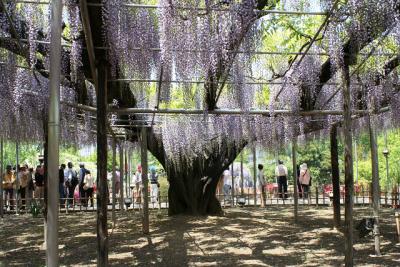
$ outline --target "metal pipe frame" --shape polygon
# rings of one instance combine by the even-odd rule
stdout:
[[[259,115],[274,116],[278,115],[295,116],[314,116],[335,115],[339,116],[343,115],[343,110],[322,110],[300,111],[297,112],[289,110],[276,110],[272,111],[268,110],[247,110],[249,111],[234,109],[219,109],[210,111],[206,111],[201,109],[159,109],[137,108],[121,108],[119,109],[110,109],[109,112],[114,113],[119,115],[140,114],[172,114],[201,115],[207,114],[214,115]],[[80,104],[75,104],[71,103],[63,102],[63,104],[79,109],[91,112],[96,112],[96,108]],[[370,113],[370,110],[353,110],[351,113],[354,115],[366,115]],[[390,109],[387,107],[381,109],[380,112],[384,112]]]
[[[273,10],[255,10],[253,11],[261,15],[275,14],[278,15],[293,15],[300,16],[304,15],[317,16],[324,16],[328,14],[325,12],[317,12],[295,11]],[[200,8],[194,7],[174,6],[173,9],[188,10],[203,11],[203,12],[207,11],[222,12],[228,12],[231,10],[222,8]],[[131,8],[154,9],[171,8],[168,6],[148,5],[144,4],[122,3],[121,6]],[[27,1],[21,0],[16,0],[16,3],[26,4],[47,5],[51,3],[47,1],[40,1],[38,2],[26,0]],[[103,7],[103,4],[93,3],[89,3],[86,5],[93,7]]]
[[[244,51],[240,50],[238,51],[228,51],[228,53],[244,54],[263,55],[305,55],[305,52],[291,51],[287,52],[271,51]],[[219,53],[219,51],[207,50],[185,49],[174,49],[171,51],[177,52],[200,53]],[[133,47],[129,50],[134,50],[141,51],[146,50],[156,52],[161,52],[161,48],[155,47]],[[367,55],[374,56],[378,56],[385,57],[396,56],[396,53],[381,53],[359,53],[360,55],[369,56]],[[9,41],[18,41],[27,43],[30,40],[20,38],[20,39],[13,38],[0,36],[0,40]],[[330,53],[322,53],[308,52],[307,55],[310,56],[330,56]],[[33,42],[40,44],[46,45],[50,45],[50,41],[36,40],[31,40]],[[110,47],[92,46],[96,50],[106,50],[110,49]],[[64,43],[61,47],[72,47],[72,45]],[[82,49],[89,49],[86,47],[82,47]]]

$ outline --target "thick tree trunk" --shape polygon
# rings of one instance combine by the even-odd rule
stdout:
[[[180,162],[176,163],[166,159],[160,136],[150,133],[151,137],[148,140],[148,148],[153,155],[157,158],[164,167],[168,175],[169,187],[168,195],[169,203],[169,215],[185,214],[198,215],[221,215],[222,211],[221,206],[216,196],[216,190],[219,179],[224,170],[228,169],[230,165],[246,144],[245,142],[238,144],[227,142],[221,145],[217,144],[213,144],[211,149],[204,153],[198,153],[195,158],[188,159],[182,158]]]

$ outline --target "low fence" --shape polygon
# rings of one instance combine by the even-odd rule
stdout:
[[[258,191],[255,193],[252,188],[244,188],[243,193],[240,189],[234,193],[216,195],[220,202],[222,207],[243,206],[259,206],[261,203],[261,195]],[[331,205],[332,199],[332,194],[326,191],[324,186],[316,186],[309,189],[308,196],[299,194],[298,201],[298,205]],[[77,197],[60,199],[60,211],[65,213],[77,211],[95,211],[97,202],[95,193],[92,202],[90,199]],[[18,199],[18,206],[15,197],[10,200],[4,201],[4,211],[11,213],[21,213],[32,212],[32,208],[43,208],[44,198],[36,198]],[[265,205],[294,205],[294,198],[293,187],[290,187],[285,197],[281,197],[276,190],[267,190],[265,197]],[[400,208],[400,192],[398,188],[394,188],[393,190],[381,192],[380,197],[380,202],[382,206]],[[143,205],[143,198],[135,195],[125,198],[125,203],[120,203],[120,198],[116,197],[115,209],[120,210],[123,205],[125,209],[142,209]],[[354,193],[354,205],[370,205],[372,202],[372,192],[370,188],[358,187]],[[160,196],[156,199],[152,198],[149,193],[149,209],[163,209],[168,208],[169,204],[168,200],[168,196]],[[340,197],[341,204],[344,204],[345,200],[344,190],[341,190]],[[110,194],[108,206],[108,210],[112,210],[112,198]]]

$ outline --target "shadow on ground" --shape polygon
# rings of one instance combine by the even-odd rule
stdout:
[[[109,261],[112,266],[282,266],[292,265],[313,266],[339,266],[343,263],[344,243],[342,233],[331,228],[332,220],[332,211],[328,208],[302,207],[299,213],[299,222],[295,225],[290,207],[268,207],[267,209],[253,208],[242,209],[238,208],[227,209],[224,217],[194,217],[184,216],[168,217],[165,212],[151,214],[151,234],[145,236],[141,232],[141,218],[139,212],[119,213],[115,230],[110,230],[109,245]],[[43,219],[34,219],[27,215],[7,215],[0,223],[0,266],[44,266],[45,253],[41,248],[43,241]],[[66,215],[60,214],[60,264],[67,266],[96,266],[96,214],[91,212],[78,212]],[[400,247],[395,246],[395,230],[393,210],[382,210],[381,228],[383,257],[377,258],[369,256],[373,253],[373,238],[358,239],[355,232],[355,265],[364,266],[400,266]],[[355,208],[356,219],[371,215],[371,210],[367,208]]]

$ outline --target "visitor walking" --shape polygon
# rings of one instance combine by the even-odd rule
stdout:
[[[266,194],[265,189],[266,183],[264,175],[264,171],[263,170],[264,166],[262,164],[258,164],[258,171],[257,175],[258,181],[260,187],[261,199],[261,207],[265,207],[266,201]]]
[[[75,189],[79,182],[77,173],[73,168],[73,164],[70,162],[68,162],[65,176],[67,177],[66,184],[67,189],[68,187],[68,203],[71,208],[74,202],[74,193]]]
[[[6,167],[6,171],[3,175],[3,186],[5,197],[5,201],[6,209],[9,205],[11,211],[12,210],[14,209],[14,203],[13,196],[14,190],[15,178],[14,174],[12,170],[12,166],[11,165],[7,165]],[[8,201],[8,206],[7,203],[7,199]]]
[[[150,191],[151,201],[153,203],[158,203],[158,197],[159,189],[158,174],[156,173],[156,169],[153,165],[150,169],[150,175],[151,193]]]
[[[86,173],[84,177],[83,186],[84,192],[84,196],[86,200],[85,205],[87,207],[89,203],[89,199],[90,201],[90,207],[93,207],[94,205],[93,197],[94,185],[94,177],[92,177],[91,173],[89,170],[85,170]]]
[[[135,174],[135,185],[136,199],[136,203],[141,203],[142,184],[142,169],[141,165],[138,165],[137,168],[137,172]]]
[[[61,164],[60,166],[59,173],[59,188],[60,204],[61,208],[64,208],[65,206],[66,188],[65,187],[65,172],[66,166],[65,164]]]
[[[308,164],[304,163],[300,166],[300,173],[299,180],[301,184],[302,188],[303,195],[303,199],[308,198],[309,188],[310,184],[311,186],[311,177],[309,169],[308,170],[307,165]]]
[[[277,178],[278,184],[278,190],[279,198],[286,199],[287,197],[287,178],[288,172],[287,168],[284,164],[283,161],[279,160],[278,163],[279,163],[277,167],[276,165],[275,172],[275,174]]]

